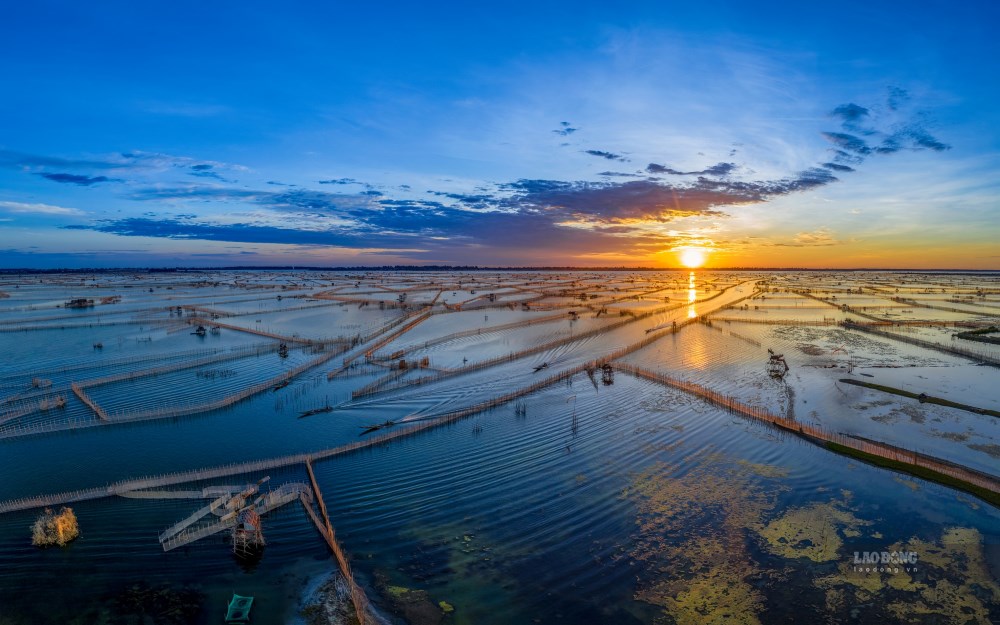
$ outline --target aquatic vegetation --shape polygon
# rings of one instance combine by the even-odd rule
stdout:
[[[842,501],[841,502],[816,503],[803,507],[791,509],[782,516],[771,521],[759,530],[759,534],[766,544],[767,549],[773,553],[789,559],[806,558],[815,562],[825,562],[837,559],[844,541],[841,536],[850,537],[859,535],[859,528],[870,523],[855,517]]]
[[[71,508],[63,507],[57,515],[50,509],[46,509],[42,515],[36,520],[32,527],[32,544],[41,547],[57,545],[64,546],[79,536],[79,528],[76,516]]]
[[[911,566],[882,567],[875,570],[856,570],[857,565],[847,561],[840,564],[837,573],[817,579],[814,585],[826,590],[827,606],[833,612],[842,612],[862,603],[869,603],[875,611],[885,611],[881,618],[891,617],[901,622],[930,622],[954,625],[991,622],[1000,608],[1000,588],[988,568],[983,547],[983,536],[974,528],[953,527],[944,529],[939,540],[929,541],[916,538],[889,546],[886,551],[913,551],[919,556],[916,564]]]
[[[747,625],[759,624],[765,596],[752,581],[763,574],[751,557],[747,544],[753,528],[759,528],[765,515],[773,506],[780,486],[764,489],[756,482],[761,475],[782,475],[779,467],[746,463],[727,464],[725,457],[718,454],[705,454],[698,466],[680,476],[677,467],[664,462],[656,463],[635,477],[625,495],[636,498],[639,513],[632,557],[645,565],[645,576],[635,596],[637,600],[659,606],[680,625],[703,623],[736,623]]]
[[[761,476],[771,478],[783,478],[789,476],[789,469],[774,465],[752,463],[746,460],[739,460],[738,463],[742,466]]]
[[[442,621],[445,615],[453,611],[450,605],[443,601],[437,604],[431,601],[427,591],[388,584],[385,576],[378,576],[377,583],[394,611],[400,615],[411,625],[436,625]],[[452,610],[444,610],[446,605]]]

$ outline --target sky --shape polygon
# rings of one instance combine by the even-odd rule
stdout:
[[[0,36],[0,268],[427,265],[534,266],[754,267],[1000,269],[1000,37],[1000,4],[991,1],[947,2],[672,2],[343,3],[339,2],[36,2],[5,5]]]

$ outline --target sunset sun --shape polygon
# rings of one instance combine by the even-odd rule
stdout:
[[[681,263],[684,267],[692,269],[701,267],[704,263],[706,258],[705,250],[694,248],[688,248],[680,251],[680,259]]]

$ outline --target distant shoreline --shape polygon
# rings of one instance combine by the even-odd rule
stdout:
[[[0,268],[0,275],[75,274],[135,272],[156,273],[182,273],[240,271],[365,272],[583,272],[665,272],[684,271],[725,272],[748,271],[765,272],[886,273],[969,275],[1000,274],[1000,269],[960,269],[938,268],[916,269],[884,268],[815,268],[793,267],[720,267],[691,269],[682,267],[668,268],[644,267],[533,266],[513,267],[426,265],[396,265],[392,266],[238,266],[206,267],[124,267],[102,268]]]

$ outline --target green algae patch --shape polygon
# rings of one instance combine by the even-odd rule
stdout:
[[[769,551],[788,559],[805,558],[815,562],[828,562],[838,558],[838,554],[843,545],[842,536],[852,537],[860,535],[859,526],[870,524],[857,518],[849,511],[834,501],[833,503],[818,503],[790,510],[783,516],[771,521],[759,531],[759,535],[763,538]]]
[[[737,463],[762,477],[775,478],[784,478],[788,476],[790,472],[787,468],[775,465],[751,463],[745,460],[741,460]]]
[[[917,553],[917,562],[913,565],[882,567],[859,571],[853,562],[841,562],[837,573],[815,580],[816,587],[826,590],[827,607],[834,611],[847,611],[853,606],[866,603],[885,607],[884,617],[907,623],[939,623],[949,625],[990,622],[990,610],[1000,602],[1000,588],[988,568],[981,535],[976,529],[952,527],[943,531],[940,541],[929,541],[916,538],[887,547],[887,551],[911,551]]]
[[[444,612],[439,606],[431,601],[427,591],[388,584],[384,576],[376,575],[376,586],[388,601],[393,612],[401,616],[412,625],[438,625],[444,617]]]
[[[631,556],[643,569],[635,599],[660,607],[671,620],[679,625],[713,624],[760,625],[765,601],[759,582],[766,575],[755,562],[748,549],[752,534],[772,507],[781,485],[769,485],[765,490],[760,483],[761,465],[734,462],[719,454],[706,454],[696,467],[682,475],[678,466],[658,462],[636,476],[624,495],[635,499],[638,513]],[[773,475],[780,473],[769,469],[763,472]]]
[[[726,565],[712,568],[685,584],[679,590],[675,584],[665,583],[657,584],[640,592],[636,598],[642,601],[663,607],[678,625],[759,625],[761,621],[758,616],[763,600],[761,594],[749,584],[744,583],[742,577],[749,571],[729,569]]]

